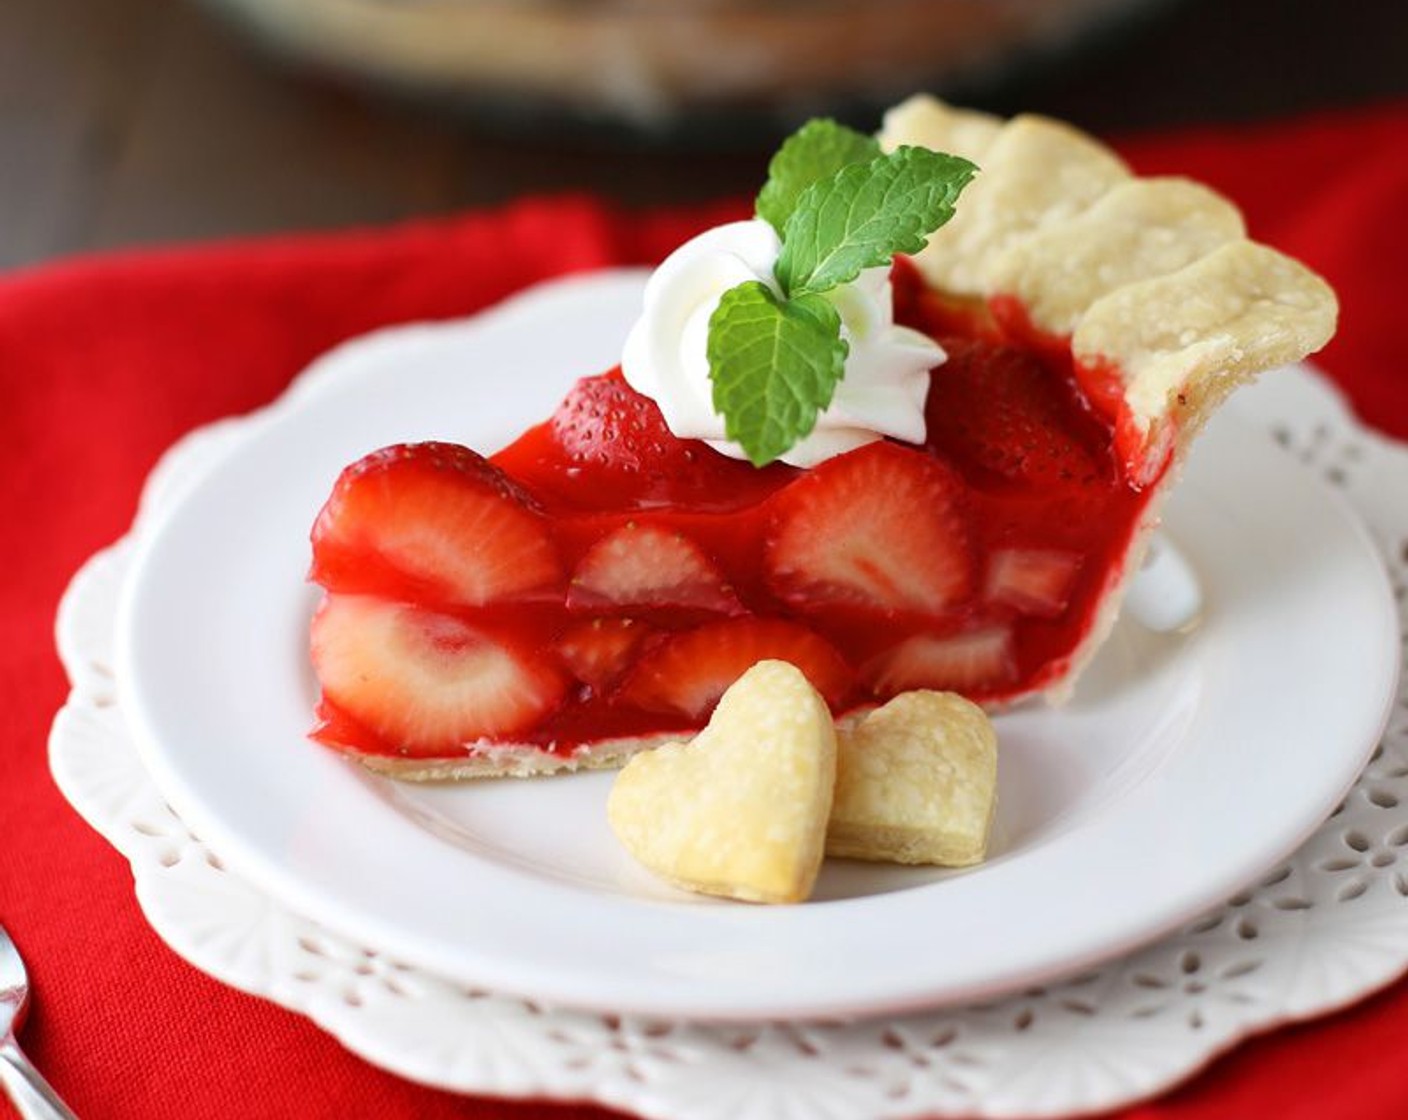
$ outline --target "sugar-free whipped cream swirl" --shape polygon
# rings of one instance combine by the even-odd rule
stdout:
[[[622,368],[628,384],[657,403],[670,430],[678,437],[701,439],[732,458],[747,458],[739,444],[725,439],[724,419],[713,407],[707,353],[708,324],[725,291],[747,281],[760,281],[780,295],[773,271],[781,247],[776,231],[764,220],[749,220],[715,227],[681,246],[663,262],[647,283],[643,312],[624,345]],[[804,468],[886,436],[917,444],[925,437],[924,405],[929,384],[928,372],[944,360],[944,351],[924,334],[895,324],[888,267],[864,270],[855,281],[824,293],[840,314],[842,336],[850,345],[843,379],[836,388],[831,405],[818,418],[815,429],[781,457],[784,462]]]

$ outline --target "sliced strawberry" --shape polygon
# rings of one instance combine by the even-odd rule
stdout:
[[[604,693],[617,682],[629,666],[632,656],[644,638],[652,632],[650,627],[631,618],[601,618],[587,621],[570,628],[558,642],[557,648],[564,661],[577,679],[591,687],[598,694]]]
[[[469,449],[449,443],[396,445],[371,453],[343,471],[314,526],[311,578],[331,591],[376,594],[456,605],[477,605],[519,597],[560,585],[562,571],[546,526],[529,499],[503,472]]]
[[[729,613],[741,610],[740,603],[717,565],[692,541],[679,532],[657,526],[641,525],[631,522],[605,535],[587,551],[571,577],[567,598],[568,608],[590,610],[605,607],[684,607]]]
[[[795,664],[834,708],[840,704],[851,688],[852,673],[835,649],[815,633],[797,624],[775,619],[740,618],[707,625],[680,633],[645,654],[620,687],[620,701],[650,711],[677,713],[698,721],[708,715],[726,688],[756,663],[770,658]]]
[[[1082,563],[1081,555],[1070,551],[1051,549],[1013,549],[995,550],[989,558],[984,595],[988,601],[1008,605],[1025,614],[1054,618],[1062,614],[1067,605]]]
[[[926,405],[927,444],[966,469],[1015,482],[1087,485],[1109,480],[1113,474],[1108,432],[1084,411],[1072,386],[1027,350],[974,339],[943,338],[948,360],[935,371]]]
[[[311,631],[312,662],[326,699],[402,753],[410,755],[444,755],[486,736],[501,736],[531,727],[565,698],[567,680],[546,658],[531,658],[459,620],[433,611],[368,596],[329,595],[315,615]]]
[[[947,636],[915,635],[882,654],[863,669],[863,676],[882,699],[913,689],[936,689],[987,695],[1012,680],[1015,668],[1011,631],[1007,627],[994,626]]]
[[[974,573],[960,483],[946,466],[919,452],[882,440],[827,461],[790,484],[774,500],[771,530],[765,546],[765,567],[770,586],[782,598],[803,609],[841,600],[892,610],[939,612],[966,598],[973,589]]]

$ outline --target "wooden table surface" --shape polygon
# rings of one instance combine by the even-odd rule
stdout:
[[[569,135],[510,137],[464,119],[388,100],[280,65],[191,0],[0,0],[0,269],[93,248],[375,222],[501,201],[527,192],[583,188],[635,205],[751,192],[761,179],[771,141],[763,138],[730,151],[671,148]],[[978,101],[1001,112],[1033,107],[1107,134],[1182,123],[1254,119],[1408,94],[1408,3],[1398,0],[1304,3],[1291,0],[1172,0],[1107,42],[976,92]]]

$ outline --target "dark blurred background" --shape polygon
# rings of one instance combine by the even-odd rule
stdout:
[[[493,203],[529,192],[585,189],[633,206],[748,193],[756,188],[775,140],[802,115],[827,110],[869,130],[893,93],[921,85],[998,112],[1039,109],[1108,136],[1162,127],[1264,119],[1408,94],[1408,4],[1401,0],[909,0],[294,0],[0,0],[0,268],[93,248],[384,221]],[[729,91],[706,85],[716,74],[734,83]],[[418,20],[409,38],[391,20]]]

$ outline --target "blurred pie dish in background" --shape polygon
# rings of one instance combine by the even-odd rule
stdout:
[[[788,118],[843,104],[884,103],[915,87],[942,89],[999,75],[1019,61],[1063,52],[1134,14],[1158,7],[1166,0],[404,0],[204,0],[251,29],[285,56],[415,93],[439,95],[468,105],[510,112],[544,112],[623,123],[642,128],[670,126],[694,117],[752,113]]]

